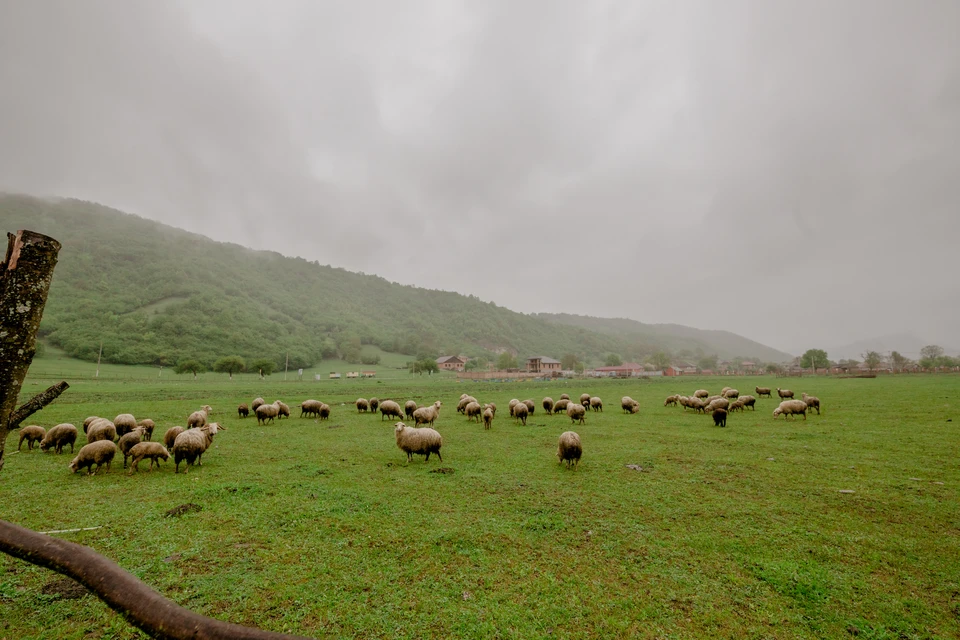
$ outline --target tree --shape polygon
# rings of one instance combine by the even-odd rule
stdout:
[[[623,364],[623,361],[620,355],[613,353],[611,353],[606,356],[605,361],[605,366],[619,366]]]
[[[894,367],[895,371],[901,371],[905,367],[909,360],[897,351],[893,351],[891,354],[891,361]]]
[[[651,356],[650,361],[658,370],[663,371],[670,365],[670,355],[663,351],[658,351]]]
[[[929,369],[939,367],[938,360],[944,355],[944,349],[937,345],[927,345],[922,348],[920,352],[921,357],[919,362],[922,367]]]
[[[264,358],[260,358],[250,363],[250,371],[257,371],[260,376],[267,376],[273,373],[276,368],[276,362],[270,359]]]
[[[878,368],[882,361],[882,358],[878,352],[874,351],[868,351],[867,353],[861,354],[864,360],[864,364],[866,364],[869,370],[873,371]]]
[[[698,360],[698,367],[701,371],[704,370],[716,370],[717,368],[718,356],[715,354],[702,356]]]
[[[485,369],[487,366],[489,361],[487,357],[483,356],[478,357],[469,359],[465,365],[465,371],[476,371]]]
[[[764,369],[770,373],[775,374],[780,374],[783,370],[783,366],[778,363],[770,362],[764,365]]]
[[[731,367],[736,373],[742,370],[744,358],[737,356],[731,360]]]
[[[828,356],[827,352],[821,349],[808,349],[802,356],[800,360],[800,366],[805,369],[813,369],[828,367]]]
[[[516,357],[511,352],[503,352],[498,356],[497,363],[497,370],[504,370],[518,368],[518,362]]]
[[[561,361],[561,365],[562,369],[568,371],[575,370],[576,366],[580,361],[579,357],[576,354],[569,353],[562,356]]]
[[[434,357],[423,357],[408,364],[410,373],[418,374],[422,375],[425,371],[429,375],[440,370]]]
[[[192,373],[196,379],[197,374],[206,370],[204,366],[200,361],[193,359],[187,359],[178,362],[173,371],[178,374]]]
[[[228,373],[231,380],[234,374],[244,371],[246,367],[244,360],[239,356],[227,356],[216,361],[214,365],[214,371],[221,373]]]
[[[575,364],[574,368],[574,372],[578,374],[582,374],[585,370],[585,366],[583,362],[579,361],[578,360]]]

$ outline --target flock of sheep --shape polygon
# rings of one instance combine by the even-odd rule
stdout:
[[[716,426],[725,427],[728,414],[749,407],[754,411],[757,398],[751,395],[740,396],[739,390],[728,387],[724,387],[719,395],[711,396],[707,390],[698,389],[693,396],[671,395],[666,398],[663,406],[682,406],[686,409],[693,409],[695,413],[711,414]],[[802,392],[802,400],[794,400],[794,391],[778,388],[776,390],[782,402],[773,412],[774,419],[780,415],[784,416],[802,414],[805,420],[807,409],[815,409],[820,415],[820,399]],[[759,386],[754,389],[758,397],[772,397],[771,389]]]

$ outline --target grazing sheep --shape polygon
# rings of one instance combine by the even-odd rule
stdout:
[[[635,400],[628,396],[624,396],[621,400],[621,406],[624,413],[634,414],[639,411],[639,403]]]
[[[217,423],[211,422],[198,429],[189,429],[177,435],[172,448],[175,464],[175,473],[179,473],[179,463],[185,460],[185,473],[189,471],[189,466],[195,463],[202,467],[202,455],[210,446],[216,433],[223,428]]]
[[[319,418],[320,410],[324,403],[311,399],[301,402],[301,419],[305,416],[315,416]]]
[[[802,401],[811,409],[816,409],[818,415],[820,415],[820,401],[818,397],[812,396],[807,394],[804,392],[800,395],[802,395]]]
[[[138,426],[136,419],[132,414],[127,413],[117,415],[114,420],[114,423],[117,435],[121,437],[127,433],[128,433]]]
[[[728,409],[728,413],[732,413],[736,411],[742,411],[745,405],[741,400],[737,399],[730,403]]]
[[[702,389],[697,389],[694,394],[693,397],[700,398],[706,398],[710,395],[708,390]]]
[[[515,405],[513,409],[513,416],[515,420],[521,422],[525,427],[529,412],[528,408],[526,404],[521,402]]]
[[[249,409],[255,413],[257,408],[266,403],[262,397],[258,397],[253,400]]]
[[[151,419],[143,419],[139,421],[139,426],[144,429],[144,434],[143,439],[149,442],[152,438],[152,434],[155,428],[155,422]]]
[[[554,403],[553,399],[550,397],[544,397],[542,401],[542,406],[544,410],[547,415],[551,415],[553,411]]]
[[[708,404],[704,399],[698,398],[687,398],[687,406],[695,411],[695,413],[706,413]]]
[[[715,426],[724,427],[726,426],[727,415],[727,411],[722,408],[718,408],[712,411],[712,417],[714,421]]]
[[[514,418],[514,408],[520,401],[515,398],[510,400],[511,401],[508,403],[509,415]]]
[[[415,426],[419,426],[421,424],[430,424],[432,425],[439,416],[439,412],[442,405],[442,401],[436,401],[434,404],[421,407],[414,411],[413,417],[415,421]]]
[[[482,416],[483,418],[484,429],[486,430],[492,428],[492,422],[494,418],[494,411],[488,407],[484,409]]]
[[[720,395],[723,396],[725,395],[727,391],[731,389],[730,387],[724,386],[721,391]]]
[[[90,425],[95,421],[101,419],[99,416],[89,416],[84,420],[83,425],[83,430],[84,434],[86,434]]]
[[[491,410],[495,417],[497,411],[497,407],[495,403],[488,403],[484,405],[484,410],[489,409]]]
[[[474,397],[467,395],[463,395],[459,401],[457,405],[456,409],[458,413],[464,414],[466,410],[466,406],[471,403],[475,403],[478,401]]]
[[[87,442],[90,443],[102,440],[106,440],[115,441],[117,436],[115,427],[113,423],[105,419],[102,419],[91,424],[87,433]]]
[[[585,419],[586,409],[582,404],[570,403],[567,407],[566,412],[571,421],[575,423],[579,420],[579,424],[585,424]]]
[[[769,388],[762,387],[756,386],[755,391],[760,398],[765,397],[771,397],[771,389]]]
[[[378,398],[372,397],[369,401],[370,411],[374,413],[378,412],[378,408],[382,402]]]
[[[561,398],[554,403],[553,412],[555,414],[565,412],[570,403],[570,398]]]
[[[712,401],[704,407],[704,412],[712,412],[717,409],[721,409],[728,410],[730,403],[730,401],[724,398],[719,398]]]
[[[432,428],[426,427],[421,428],[409,427],[402,422],[396,422],[395,427],[395,434],[397,446],[408,455],[408,463],[412,461],[413,454],[425,455],[428,462],[431,453],[435,453],[442,463],[440,451],[442,444],[442,436]]]
[[[256,416],[259,424],[266,424],[267,420],[268,420],[272,423],[279,414],[279,408],[276,403],[272,404],[260,404],[255,411]]]
[[[101,466],[105,464],[109,472],[111,463],[116,453],[116,445],[110,440],[99,440],[88,444],[81,448],[76,456],[67,467],[74,473],[83,468],[88,468],[88,475],[93,475],[98,472]],[[95,463],[97,469],[92,469]]]
[[[738,400],[743,403],[744,407],[749,407],[755,410],[756,397],[750,395],[739,396]]]
[[[525,406],[526,404],[528,411],[528,415],[533,415],[535,411],[536,405],[532,399],[529,399],[522,401]]]
[[[174,426],[167,430],[167,431],[164,435],[164,444],[168,449],[172,449],[174,443],[177,436],[185,430],[185,428],[180,426]]]
[[[598,397],[591,397],[589,401],[590,408],[594,411],[597,412],[597,411],[602,412],[603,410],[603,405],[602,400]]]
[[[356,405],[358,413],[369,412],[369,401],[364,398],[358,398],[354,404]]]
[[[790,398],[794,398],[794,392],[790,390],[777,388],[778,395],[782,399]]]
[[[413,419],[413,413],[417,410],[418,406],[416,402],[412,400],[405,401],[404,409],[405,413],[407,419]]]
[[[250,409],[246,403],[241,403],[238,407],[238,418],[245,418],[249,416]]]
[[[706,405],[708,405],[715,400],[723,398],[723,396],[721,395],[713,395],[703,399],[702,399]]]
[[[159,443],[147,441],[134,445],[128,452],[131,459],[129,474],[138,471],[138,463],[145,458],[150,458],[150,470],[151,472],[155,462],[159,465],[160,460],[167,461],[170,457],[168,449]]]
[[[573,466],[576,469],[582,455],[582,444],[579,436],[576,432],[570,431],[562,433],[559,438],[557,455],[560,465],[567,461],[567,467]],[[573,405],[578,407],[583,405]]]
[[[725,390],[722,396],[728,399],[736,399],[739,395],[739,390],[732,388]]]
[[[460,396],[459,400],[462,400],[468,397],[469,397],[469,395],[465,393],[464,393]]]
[[[562,400],[570,400],[570,396],[568,394],[564,393],[562,393],[559,399]]]
[[[190,429],[203,427],[207,422],[207,418],[208,416],[205,410],[201,409],[202,410],[195,411],[190,414],[187,419],[187,428]]]
[[[591,396],[589,393],[583,393],[580,397],[580,404],[586,408],[589,407],[590,400]]]
[[[482,410],[481,405],[475,401],[469,403],[465,408],[464,415],[469,419],[475,419],[475,421],[479,423],[481,418]]]
[[[136,445],[141,443],[144,430],[142,427],[138,427],[122,436],[117,443],[117,447],[124,457],[123,468],[127,468],[127,460],[129,455],[129,451]]]
[[[378,403],[379,409],[381,413],[381,421],[386,417],[395,417],[399,419],[403,419],[404,413],[403,409],[397,402],[390,400],[385,400]]]
[[[664,406],[677,406],[680,396],[675,394],[669,396],[665,399]]]
[[[201,408],[208,416],[213,414],[212,406],[208,405],[203,405]]]
[[[35,425],[20,428],[20,436],[18,444],[18,451],[20,451],[23,441],[27,439],[28,445],[28,450],[32,451],[34,444],[42,442],[46,435],[46,430],[42,427]]]
[[[781,402],[777,409],[773,410],[773,417],[775,418],[782,414],[785,418],[789,415],[803,414],[805,421],[806,419],[807,404],[800,400],[786,400]]]
[[[277,399],[274,403],[278,408],[278,420],[284,417],[290,418],[290,410],[288,405]]]

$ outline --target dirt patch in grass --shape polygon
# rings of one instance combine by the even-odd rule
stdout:
[[[436,469],[431,470],[430,473],[447,474],[452,474],[456,472],[453,468],[445,467],[441,467]]]
[[[88,594],[88,590],[83,586],[77,582],[69,578],[64,577],[45,584],[40,591],[45,595],[57,596],[65,600],[73,600],[78,599]]]
[[[169,510],[163,515],[166,517],[179,517],[188,513],[195,513],[200,511],[203,509],[200,505],[193,503],[186,503]]]

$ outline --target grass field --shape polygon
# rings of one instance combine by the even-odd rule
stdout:
[[[74,380],[70,390],[29,422],[45,426],[126,412],[157,421],[155,440],[205,402],[225,427],[201,466],[175,476],[171,460],[159,471],[129,477],[120,466],[92,477],[68,473],[69,455],[16,452],[16,432],[7,441],[8,460],[0,478],[1,517],[39,531],[100,526],[99,530],[61,536],[91,546],[183,606],[224,620],[317,637],[468,638],[960,638],[960,418],[957,376],[908,376],[867,379],[802,378],[785,384],[821,397],[824,415],[790,421],[770,417],[777,400],[759,400],[757,411],[731,415],[726,429],[680,408],[662,406],[665,395],[705,387],[716,393],[730,378],[475,384],[405,375],[392,380],[283,382],[274,375],[264,382],[246,378]],[[68,597],[53,573],[4,556],[0,560],[0,638],[131,638],[137,632],[92,596]],[[391,421],[356,413],[347,403],[368,396],[445,403],[436,427],[444,436],[443,459],[409,463],[395,444]],[[579,470],[561,468],[555,457],[557,437],[572,426],[565,416],[544,416],[538,400],[586,391],[602,397],[607,409],[577,428],[585,448]],[[266,426],[235,418],[234,407],[259,395],[297,405],[306,398],[325,400],[335,409],[329,422],[295,418]],[[454,412],[462,391],[501,407],[491,432]],[[505,408],[512,397],[535,399],[539,407],[526,426],[514,425]],[[622,415],[618,399],[627,393],[642,403],[639,415]],[[736,378],[742,393],[758,384],[777,387],[777,379]],[[191,502],[201,511],[168,518],[166,512]],[[27,392],[45,388],[49,379],[28,378]]]

